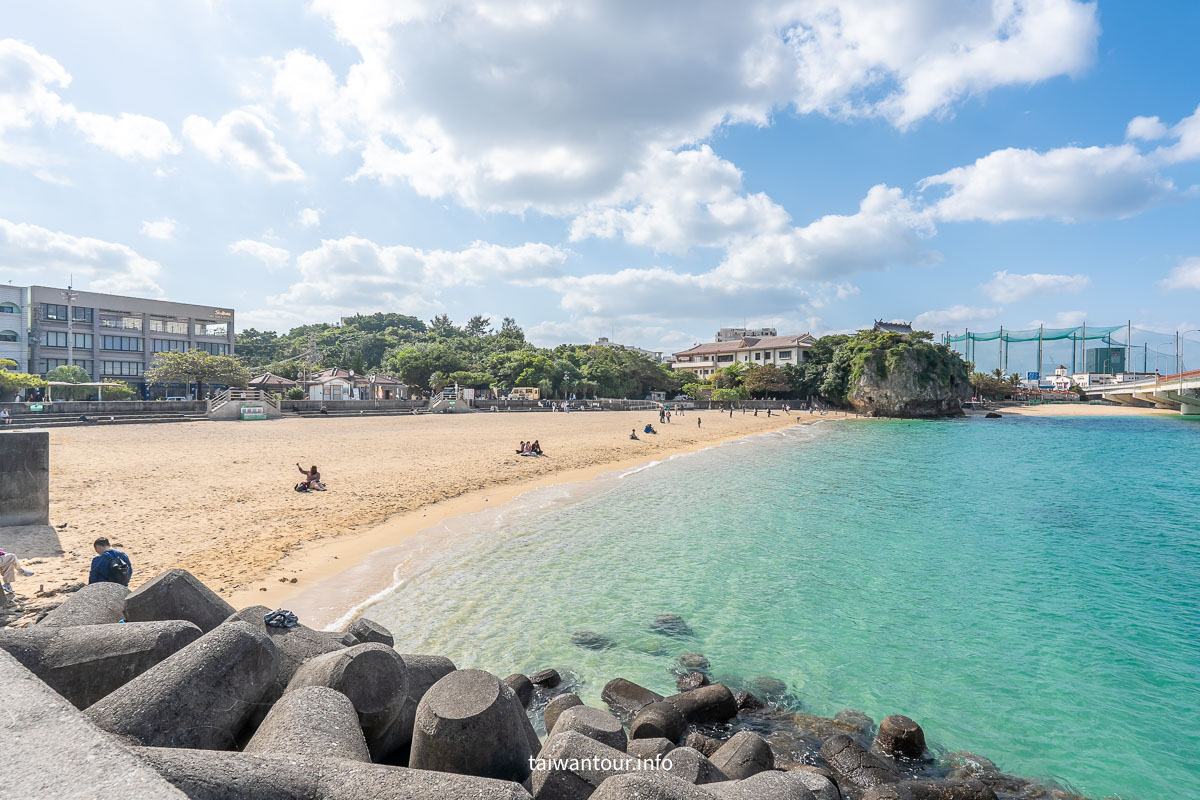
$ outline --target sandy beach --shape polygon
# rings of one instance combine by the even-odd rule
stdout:
[[[1167,415],[1180,415],[1176,410],[1109,405],[1095,405],[1084,403],[1056,403],[1038,405],[1001,407],[997,409],[1002,414],[1039,417],[1056,416],[1119,417],[1133,417]]]
[[[605,471],[634,465],[730,440],[833,416],[774,416],[694,411],[661,426],[653,412],[477,414],[283,420],[252,423],[208,423],[69,428],[51,432],[51,533],[39,532],[35,543],[12,530],[0,547],[19,553],[36,576],[19,579],[15,587],[22,596],[87,579],[93,540],[103,535],[131,555],[136,571],[132,586],[171,566],[188,569],[236,605],[273,604],[442,519],[502,503],[526,491],[551,483],[586,480]],[[304,495],[291,489],[300,477],[295,463],[318,465],[329,491]],[[515,454],[520,439],[538,438],[547,457],[527,458]],[[642,435],[642,424],[653,421],[660,434]],[[640,439],[628,439],[635,426]]]

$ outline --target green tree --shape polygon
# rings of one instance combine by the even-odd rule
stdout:
[[[303,388],[297,386],[288,389],[284,394],[285,399],[294,401],[306,399],[307,396]]]
[[[134,389],[126,383],[110,381],[104,381],[102,386],[98,388],[98,396],[107,401],[112,401],[127,400],[133,398],[136,393]]]
[[[82,367],[75,365],[62,365],[46,373],[46,382],[64,382],[74,384],[86,383],[91,381],[91,377]],[[66,400],[82,400],[95,393],[94,387],[54,387],[52,394]]]
[[[466,334],[472,337],[483,337],[490,333],[490,319],[481,315],[474,315],[468,322],[464,329]]]
[[[29,389],[40,389],[46,387],[46,381],[36,375],[11,371],[17,366],[16,362],[9,359],[0,359],[0,400],[7,401],[15,397],[19,392]]]
[[[237,333],[235,339],[235,352],[248,363],[252,365],[261,365],[280,359],[285,343],[274,331],[259,331],[253,328],[249,328]]]
[[[777,395],[789,392],[791,387],[786,375],[778,368],[772,365],[752,366],[746,371],[743,377],[743,385],[751,396]]]
[[[233,387],[245,387],[252,376],[248,368],[236,357],[210,354],[200,349],[186,352],[167,352],[156,354],[152,367],[146,371],[147,381],[154,383],[184,382],[198,384],[198,393],[202,395],[204,384],[223,384]]]

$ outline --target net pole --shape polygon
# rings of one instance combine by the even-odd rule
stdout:
[[[998,345],[998,367],[1002,374],[1004,365],[1003,360],[1003,354],[1004,336],[1003,327],[1001,324],[1000,329],[1000,335]]]
[[[1124,370],[1126,372],[1130,371],[1131,351],[1131,320],[1127,320],[1127,337]]]
[[[1044,324],[1039,326],[1038,350],[1037,357],[1037,362],[1038,384],[1040,388],[1041,378],[1042,380],[1043,364],[1042,362],[1043,358],[1043,344]]]

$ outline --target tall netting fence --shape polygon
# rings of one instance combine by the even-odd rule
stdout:
[[[1052,374],[1060,366],[1068,368],[1070,374],[1085,373],[1119,374],[1123,373],[1170,374],[1200,367],[1200,331],[1158,331],[1127,325],[1096,326],[1088,324],[1067,328],[1000,329],[989,331],[944,332],[941,341],[960,353],[977,371],[988,372],[999,369],[1006,375],[1016,373],[1023,378],[1031,373]]]

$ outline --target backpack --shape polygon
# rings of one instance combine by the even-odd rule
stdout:
[[[118,554],[114,552],[113,556],[109,559],[108,572],[108,580],[128,587],[131,576],[131,569],[128,563]]]

